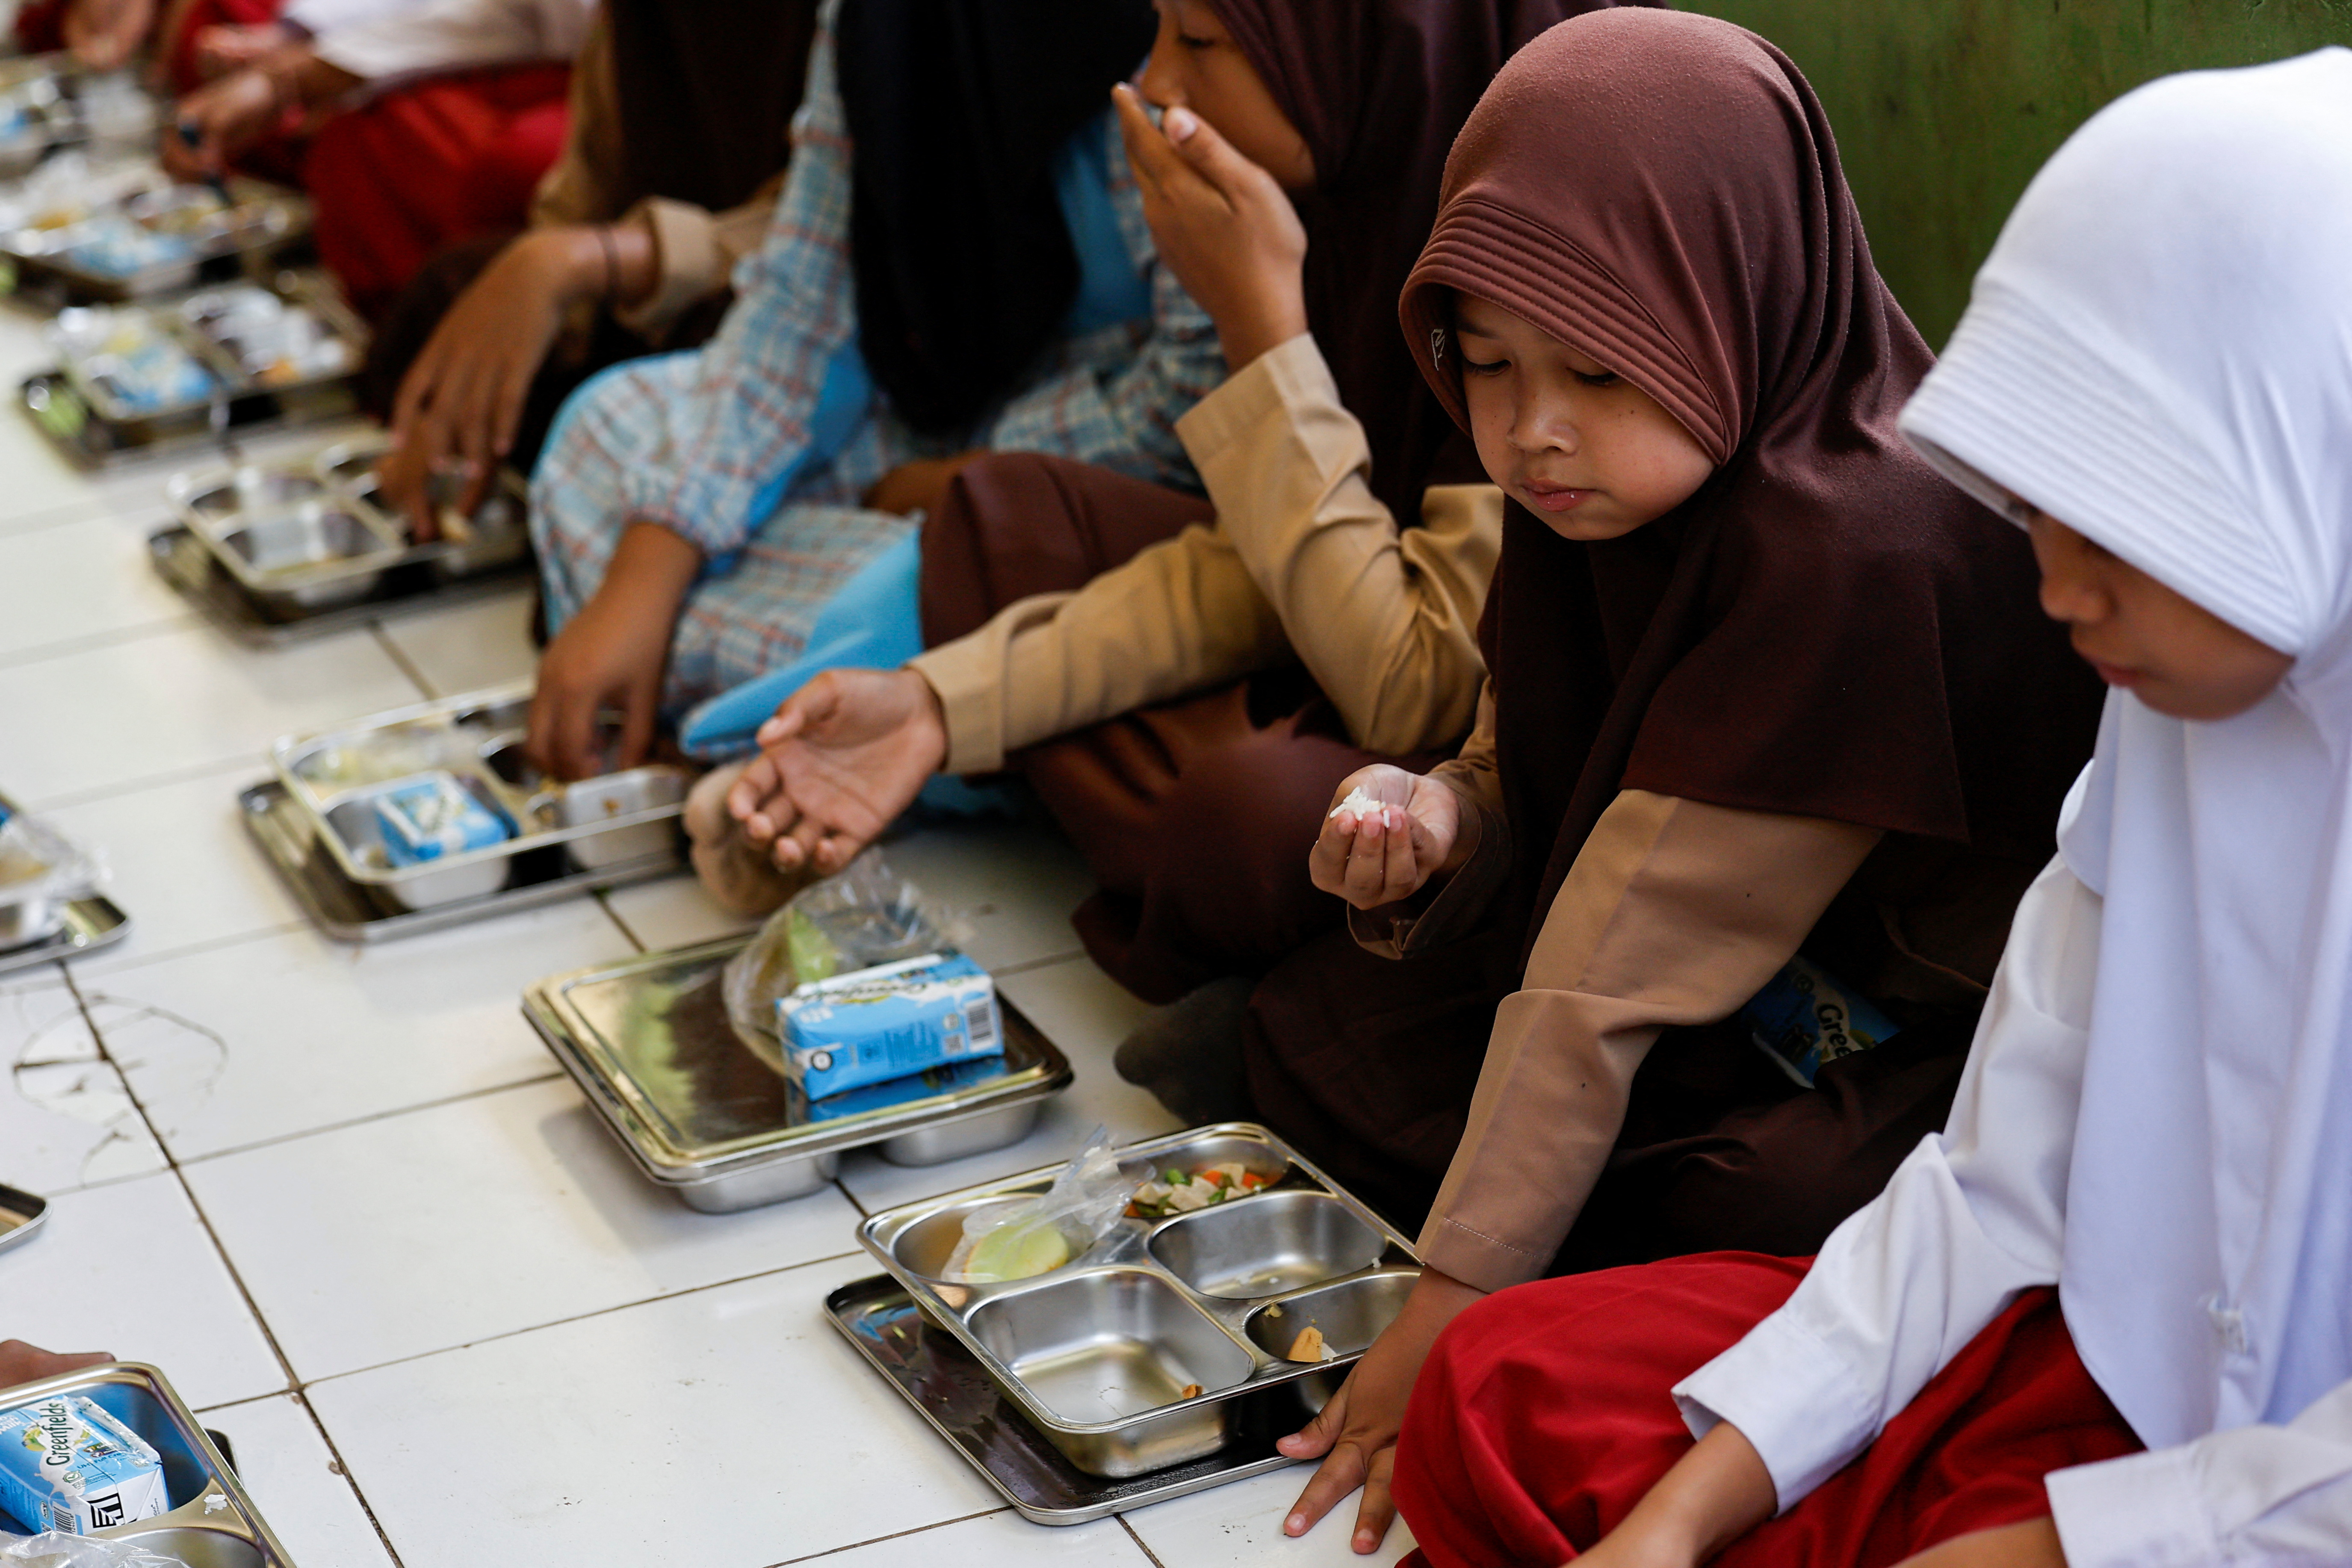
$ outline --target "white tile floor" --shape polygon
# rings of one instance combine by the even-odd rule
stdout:
[[[1203,1568],[1236,1563],[1353,1563],[1339,1524],[1291,1542],[1278,1526],[1303,1473],[1288,1472],[1070,1531],[1021,1521],[839,1342],[818,1310],[828,1289],[872,1271],[851,1234],[860,1212],[1065,1157],[1097,1121],[1131,1139],[1168,1130],[1167,1114],[1110,1071],[1109,1049],[1144,1011],[1081,955],[1066,917],[1087,888],[1083,867],[1052,834],[1000,826],[929,832],[902,847],[908,870],[971,916],[973,951],[1078,1067],[1077,1082],[1020,1147],[925,1170],[853,1155],[835,1184],[799,1201],[733,1215],[699,1215],[640,1182],[518,1016],[520,990],[542,974],[738,929],[682,878],[372,950],[340,946],[311,931],[243,838],[233,804],[275,734],[528,675],[527,597],[518,594],[269,652],[241,649],[196,619],[149,574],[140,542],[162,518],[163,468],[85,478],[57,460],[20,417],[0,412],[0,786],[107,855],[134,934],[86,962],[0,976],[0,1180],[52,1196],[48,1232],[0,1259],[0,1335],[154,1361],[233,1442],[257,1499],[303,1568],[586,1567],[753,1568],[838,1552],[845,1568],[937,1564]],[[19,374],[38,360],[36,326],[0,306],[0,370]]]

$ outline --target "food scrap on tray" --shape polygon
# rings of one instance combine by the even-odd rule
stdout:
[[[1295,1363],[1318,1363],[1336,1359],[1320,1329],[1310,1324],[1301,1330],[1286,1353],[1286,1359]]]
[[[1189,1173],[1172,1169],[1161,1172],[1156,1179],[1146,1181],[1138,1188],[1128,1208],[1130,1216],[1156,1220],[1192,1212],[1247,1195],[1273,1184],[1275,1179],[1252,1171],[1238,1162],[1228,1162]]]

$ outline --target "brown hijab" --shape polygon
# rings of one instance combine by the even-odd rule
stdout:
[[[1671,411],[1719,464],[1711,479],[1675,511],[1617,542],[1571,542],[1513,504],[1484,633],[1496,685],[1498,758],[1532,912],[1546,910],[1598,816],[1624,787],[1737,807],[1843,820],[2038,866],[2051,853],[2057,806],[2094,740],[2100,688],[2035,603],[2036,573],[2025,537],[1936,476],[1896,434],[1895,416],[1933,358],[1875,272],[1822,109],[1791,61],[1746,29],[1698,15],[1615,9],[1563,22],[1520,52],[1496,79],[1455,143],[1434,228],[1402,298],[1402,326],[1430,384],[1458,422],[1465,413],[1449,327],[1454,289],[1486,299],[1610,365]]]
[[[1482,479],[1474,453],[1415,374],[1391,324],[1394,303],[1435,212],[1448,148],[1499,68],[1529,39],[1566,17],[1614,4],[1617,0],[1210,0],[1310,152],[1317,170],[1316,188],[1297,202],[1308,238],[1305,278],[1310,330],[1333,374],[1343,405],[1363,424],[1373,459],[1372,488],[1402,525],[1419,522],[1423,489],[1431,484]]]

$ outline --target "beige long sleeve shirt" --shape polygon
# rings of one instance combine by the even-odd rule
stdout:
[[[1490,1292],[1539,1276],[1581,1211],[1622,1130],[1633,1074],[1664,1027],[1718,1020],[1736,1011],[1787,962],[1881,839],[1880,831],[1840,822],[1729,808],[1628,789],[1602,814],[1555,898],[1530,954],[1521,988],[1499,1005],[1465,1131],[1418,1243],[1425,1263]],[[1425,908],[1360,911],[1350,918],[1360,942],[1391,956],[1437,945],[1472,930],[1507,873],[1512,854],[1494,769],[1492,693],[1482,697],[1479,724],[1458,758],[1437,770],[1479,816],[1481,839],[1471,858]]]
[[[1297,658],[1336,705],[1360,746],[1401,753],[1450,742],[1470,724],[1484,674],[1475,633],[1501,542],[1502,495],[1489,485],[1433,486],[1424,498],[1421,526],[1402,528],[1369,489],[1371,457],[1312,339],[1303,335],[1255,360],[1185,416],[1177,429],[1217,511],[1213,526],[1192,526],[1072,593],[1036,595],[1009,606],[980,629],[910,661],[938,693],[948,721],[948,773],[986,773],[1001,767],[1007,752],[1132,710],[1200,690]]]
[[[642,300],[614,312],[621,324],[658,343],[686,310],[728,287],[736,261],[758,247],[770,224],[789,151],[777,148],[776,171],[746,202],[717,213],[687,202],[655,196],[624,206],[624,147],[609,20],[600,5],[575,62],[571,91],[571,121],[564,149],[537,186],[529,218],[533,226],[632,222],[645,226],[652,239],[656,270],[655,287]]]

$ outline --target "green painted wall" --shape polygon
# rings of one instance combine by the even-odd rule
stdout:
[[[2111,99],[2153,77],[2185,69],[2254,63],[2352,40],[2352,0],[1678,0],[1681,6],[1732,19],[1774,41],[1799,63],[1825,101],[1881,271],[1931,343],[1942,343],[1965,304],[1969,281],[2030,176],[2074,128]]]

